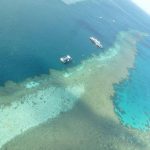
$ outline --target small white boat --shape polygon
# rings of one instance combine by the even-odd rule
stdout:
[[[72,57],[69,55],[67,55],[62,57],[61,56],[60,61],[65,64],[71,62],[72,61]]]
[[[99,48],[103,48],[102,44],[101,43],[98,39],[94,37],[90,37],[91,42],[94,44]]]

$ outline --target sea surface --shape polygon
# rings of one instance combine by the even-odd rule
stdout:
[[[137,44],[137,55],[134,69],[130,69],[130,75],[128,79],[124,81],[120,84],[116,86],[115,85],[116,92],[117,90],[116,95],[114,98],[114,102],[117,109],[116,111],[118,115],[119,115],[122,122],[126,125],[137,129],[144,130],[149,130],[150,128],[150,89],[149,85],[150,81],[149,75],[150,71],[149,65],[148,65],[150,62],[149,58],[150,54],[149,52],[150,46],[149,41],[150,43],[150,38],[148,37],[142,41]]]
[[[83,145],[82,149],[101,149],[108,150],[106,149],[124,150],[126,143],[129,149],[149,150],[150,146],[143,143],[143,134],[149,133],[150,127],[150,58],[150,16],[141,10],[129,0],[87,0],[74,2],[65,0],[13,0],[1,0],[0,3],[0,101],[0,118],[1,122],[0,129],[0,149],[20,150],[27,149],[48,149],[51,147],[54,149],[79,149],[78,145]],[[102,42],[104,49],[97,49],[89,40],[89,36],[95,36]],[[72,64],[64,65],[60,63],[59,58],[69,53],[73,58]],[[104,105],[109,109],[104,109]],[[68,143],[72,144],[71,148]],[[105,137],[104,135],[110,135]]]
[[[133,6],[123,1],[95,1],[85,1],[72,5],[66,5],[59,0],[54,0],[50,1],[42,0],[35,1],[31,0],[23,1],[19,1],[15,0],[13,3],[8,0],[2,0],[0,7],[0,50],[0,83],[2,84],[8,80],[19,81],[23,80],[28,77],[42,74],[48,72],[49,68],[59,69],[63,69],[66,67],[59,63],[59,58],[64,55],[69,54],[74,58],[73,64],[71,66],[78,64],[84,59],[91,56],[91,54],[103,51],[112,45],[118,32],[133,29],[143,31],[148,30],[149,21],[147,19],[148,17],[137,8],[132,8]],[[99,50],[91,45],[88,37],[92,35],[95,36],[101,40],[104,46],[104,50]],[[140,11],[140,15],[136,12]]]

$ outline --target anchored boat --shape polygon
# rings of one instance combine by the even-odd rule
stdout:
[[[62,57],[61,56],[60,61],[65,64],[71,62],[72,61],[72,57],[69,55],[67,55]]]
[[[98,39],[94,37],[90,37],[91,42],[94,44],[99,48],[103,48],[102,44],[101,43]]]

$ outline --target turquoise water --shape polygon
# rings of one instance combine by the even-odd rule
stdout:
[[[129,79],[116,86],[117,93],[114,99],[115,104],[117,109],[116,110],[117,114],[119,115],[122,122],[126,125],[135,128],[143,130],[150,129],[150,79],[150,66],[149,68],[150,60],[149,61],[150,53],[150,38],[148,37],[141,42],[137,45],[137,56],[135,64],[135,68],[130,71],[130,75]]]
[[[1,0],[0,3],[0,84],[4,84],[6,81],[11,80],[18,82],[33,76],[47,73],[50,68],[61,70],[79,64],[80,62],[93,54],[102,53],[109,47],[112,46],[117,34],[121,31],[126,31],[131,29],[150,33],[149,27],[150,25],[150,17],[141,11],[128,1],[120,0],[109,1],[89,0],[69,6],[58,0],[53,0],[49,1],[41,0],[36,1],[32,0],[20,1],[14,0],[12,5],[12,0]],[[124,124],[136,128],[144,129],[149,126],[150,112],[149,90],[150,88],[150,71],[148,67],[150,63],[149,58],[150,55],[149,48],[150,39],[148,38],[136,46],[138,50],[135,65],[135,69],[131,70],[129,80],[123,82],[116,87],[117,92],[114,101],[116,106],[116,110]],[[91,45],[88,39],[92,34],[101,40],[104,46],[104,50],[100,50]],[[60,65],[59,57],[68,53],[74,58],[73,63],[68,66]]]

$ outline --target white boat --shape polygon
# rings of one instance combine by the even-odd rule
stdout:
[[[94,37],[90,37],[91,42],[95,44],[98,48],[103,48],[102,44],[101,43],[98,39]]]
[[[65,64],[71,62],[72,61],[72,57],[69,55],[67,55],[62,57],[61,56],[60,61]]]

